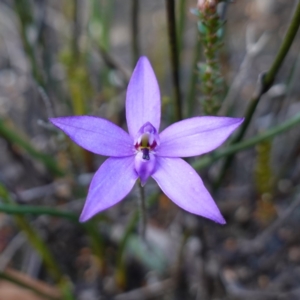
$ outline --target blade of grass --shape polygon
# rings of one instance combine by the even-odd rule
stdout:
[[[56,209],[48,207],[44,207],[27,205],[18,205],[18,206],[11,204],[0,204],[0,212],[4,212],[8,214],[15,215],[32,215],[36,216],[45,215],[62,218],[66,219],[75,223],[79,223],[79,216],[73,213]]]

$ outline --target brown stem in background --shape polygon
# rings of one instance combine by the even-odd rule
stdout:
[[[167,16],[168,30],[170,50],[170,54],[172,71],[172,76],[175,95],[175,104],[174,102],[175,110],[175,116],[177,121],[182,119],[182,111],[181,94],[180,90],[179,71],[178,48],[177,40],[176,35],[176,30],[175,7],[175,0],[166,0],[166,8]]]

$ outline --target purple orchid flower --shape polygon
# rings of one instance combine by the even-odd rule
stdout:
[[[49,119],[53,124],[62,130],[76,143],[87,150],[100,155],[111,156],[101,166],[95,174],[90,185],[86,201],[80,219],[81,223],[86,221],[98,213],[114,205],[123,199],[130,192],[139,177],[143,186],[150,176],[155,180],[166,195],[181,208],[191,213],[205,217],[222,224],[226,223],[214,201],[196,172],[189,164],[179,157],[186,157],[197,156],[213,150],[222,144],[235,129],[242,123],[243,119],[224,117],[196,117],[177,122],[168,127],[159,134],[161,113],[160,90],[154,73],[149,61],[146,57],[141,57],[135,68],[128,86],[126,100],[126,115],[129,134],[119,127],[107,120],[101,118],[89,116],[76,116],[55,118]]]

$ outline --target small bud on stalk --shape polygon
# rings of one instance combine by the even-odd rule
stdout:
[[[209,9],[216,10],[217,5],[219,1],[215,0],[198,0],[198,2],[197,6],[200,12],[204,12],[204,11]]]

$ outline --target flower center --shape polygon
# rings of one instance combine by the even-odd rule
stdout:
[[[157,146],[159,141],[159,137],[156,130],[151,123],[148,122],[142,126],[138,133],[134,146],[137,151],[142,153],[142,158],[145,160],[150,160],[150,153],[155,150],[156,146]]]
[[[136,150],[135,161],[135,169],[140,178],[142,185],[144,185],[149,177],[152,175],[155,169],[156,163],[155,149],[158,144],[159,146],[159,135],[154,127],[151,123],[147,122],[140,129],[137,134],[134,142],[134,146]]]

